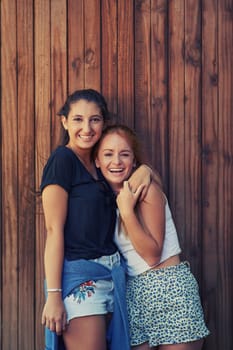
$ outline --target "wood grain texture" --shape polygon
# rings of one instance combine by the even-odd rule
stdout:
[[[33,349],[35,336],[34,327],[35,322],[34,303],[34,297],[35,293],[34,286],[34,279],[35,235],[31,233],[35,231],[35,194],[34,187],[35,170],[34,125],[34,68],[33,45],[33,7],[30,0],[22,0],[17,5],[17,57],[18,71],[17,78],[19,91],[17,103],[18,127],[17,133],[18,141],[18,230],[19,234],[18,245],[18,297],[19,301],[18,312],[18,342],[21,349]],[[27,337],[25,337],[25,329],[27,329]]]
[[[233,265],[228,262],[232,261],[233,251],[233,239],[232,235],[233,219],[233,137],[233,64],[233,2],[228,0],[218,1],[218,31],[217,35],[218,47],[218,61],[219,65],[218,84],[218,157],[218,218],[218,280],[219,286],[217,303],[218,301],[217,328],[221,335],[220,339],[222,348],[228,349],[233,348],[233,337],[229,336],[232,332],[232,326],[231,322],[233,306],[233,299],[232,301],[233,291],[232,279],[233,273]]]
[[[200,1],[193,0],[186,2],[185,10],[185,34],[183,50],[183,55],[185,63],[184,100],[185,105],[184,108],[185,117],[184,126],[184,141],[185,187],[185,214],[184,251],[187,259],[192,261],[192,268],[196,276],[200,276],[201,272],[201,248],[202,238],[200,234],[201,230],[201,187],[200,183],[201,169],[201,79],[201,5]]]
[[[151,7],[150,0],[136,1],[134,2],[135,6],[135,31],[134,35],[135,47],[134,52],[135,60],[135,98],[134,102],[135,110],[134,116],[135,120],[134,124],[138,135],[143,139],[147,139],[145,150],[145,154],[149,161],[152,157],[152,146],[150,140],[151,120],[152,122],[151,113]]]
[[[117,76],[117,46],[118,42],[117,33],[117,0],[103,0],[101,3],[101,39],[101,68],[102,66],[101,75],[101,90],[107,101],[109,110],[111,114],[111,118],[113,122],[117,120],[117,115],[118,111],[117,106],[118,91]]]
[[[60,134],[60,121],[56,114],[70,92],[83,88],[94,88],[101,91],[105,96],[114,120],[127,124],[137,131],[145,147],[150,164],[161,173],[183,250],[182,256],[190,261],[191,268],[199,283],[205,318],[211,334],[204,343],[203,350],[232,350],[233,304],[232,298],[233,288],[232,273],[233,236],[231,231],[233,226],[233,120],[232,116],[233,108],[232,90],[233,84],[233,33],[232,0],[52,0],[16,0],[10,1],[2,0],[0,13],[1,53],[0,61],[1,67],[1,118],[0,195],[1,201],[0,318],[0,350],[40,350],[44,348],[44,329],[41,325],[41,315],[45,300],[43,287],[44,281],[43,257],[46,233],[39,189],[43,168],[52,150],[58,143]]]
[[[50,19],[50,3],[46,0],[40,0],[35,2],[34,12],[35,20],[34,26],[35,34],[34,50],[35,70],[35,186],[35,191],[39,193],[39,188],[41,180],[42,171],[46,161],[51,151],[51,146],[52,142],[51,137],[51,54]],[[34,283],[35,285],[35,316],[36,320],[35,325],[35,350],[44,349],[44,329],[41,324],[41,316],[45,300],[44,295],[44,276],[43,257],[45,238],[46,233],[42,208],[41,203],[41,197],[38,195],[36,202],[36,210],[35,214],[36,222],[36,230],[35,234],[36,238],[35,271]]]
[[[63,105],[67,97],[67,29],[67,24],[66,20],[67,13],[66,0],[52,0],[51,3],[51,25],[50,29],[51,33],[51,86],[52,90],[51,113],[52,111],[51,119],[52,133],[51,137],[53,150],[60,142],[61,128],[60,118],[57,115],[58,112]]]
[[[84,67],[84,0],[68,0],[68,15],[67,19],[68,31],[68,39],[67,43],[68,47],[68,88],[69,94],[76,90],[83,88],[85,82]]]
[[[185,239],[185,226],[184,222],[185,214],[185,194],[184,190],[185,172],[185,136],[184,132],[185,126],[184,101],[184,93],[185,67],[183,55],[183,48],[185,35],[184,30],[184,21],[185,9],[183,0],[173,0],[169,2],[168,8],[169,18],[169,34],[168,43],[169,47],[168,52],[169,60],[168,65],[169,73],[169,110],[168,114],[169,122],[169,147],[168,151],[169,163],[169,180],[168,193],[170,202],[182,247]]]
[[[151,92],[151,131],[150,135],[151,139],[151,159],[152,165],[160,174],[162,178],[166,192],[167,192],[168,174],[168,30],[168,0],[153,0],[151,3],[151,72],[150,76]]]
[[[18,309],[19,305],[18,294],[18,199],[18,141],[17,128],[18,124],[17,105],[17,60],[16,47],[17,43],[16,22],[16,16],[12,16],[12,13],[16,14],[16,2],[1,1],[1,36],[6,40],[1,40],[1,87],[5,86],[1,90],[1,112],[2,152],[2,161],[1,165],[2,173],[2,227],[3,229],[2,246],[2,334],[1,343],[2,349],[9,350],[18,348]]]
[[[132,128],[134,124],[134,55],[134,2],[130,1],[118,0],[118,12],[117,16],[118,30],[118,35],[117,33],[118,41],[117,69],[118,75],[117,79],[118,81],[118,121],[125,123]]]
[[[218,112],[218,80],[219,68],[218,63],[217,30],[217,1],[204,1],[203,7],[202,20],[203,25],[202,29],[202,127],[202,219],[203,245],[202,249],[203,255],[203,273],[204,297],[203,297],[205,312],[212,335],[207,339],[207,343],[210,348],[216,347],[216,349],[221,347],[222,337],[217,331],[218,327],[217,297],[219,288],[218,271],[218,233],[219,207],[218,190],[219,170],[218,147],[218,121],[219,117]]]
[[[84,28],[85,36],[84,34],[85,42],[85,55],[84,59],[85,63],[85,88],[92,88],[100,91],[101,86],[100,71],[100,54],[101,50],[100,41],[100,23],[101,19],[100,14],[100,0],[90,0],[84,2]]]

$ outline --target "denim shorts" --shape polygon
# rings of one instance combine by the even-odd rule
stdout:
[[[99,315],[106,314],[113,311],[114,301],[113,290],[114,292],[114,285],[112,280],[98,280],[96,281],[90,280],[74,288],[70,293],[64,300],[64,304],[66,309],[68,322],[72,319],[77,317],[93,315]],[[110,269],[110,270],[115,266],[120,266],[120,256],[118,252],[109,256],[104,256],[94,259],[89,260],[95,262],[96,262]]]

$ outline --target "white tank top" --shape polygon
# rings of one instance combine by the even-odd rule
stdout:
[[[115,231],[114,240],[119,250],[125,259],[127,268],[127,273],[131,276],[135,276],[144,272],[151,268],[141,256],[137,253],[132,244],[128,236],[126,236],[123,232],[119,232],[119,225],[118,227],[119,220],[117,220],[116,228]],[[181,250],[175,226],[169,206],[166,199],[165,212],[165,234],[163,247],[161,256],[159,264],[164,261],[173,256],[179,254]]]

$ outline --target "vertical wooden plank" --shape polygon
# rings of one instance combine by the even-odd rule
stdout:
[[[84,28],[85,36],[84,34],[85,42],[85,88],[93,88],[100,91],[101,87],[100,72],[100,0],[90,0],[84,2]]]
[[[101,53],[101,68],[102,92],[106,99],[108,104],[109,109],[113,118],[116,119],[117,115],[117,0],[102,0],[101,3]]]
[[[34,98],[33,43],[33,3],[29,0],[21,0],[17,2],[17,42],[18,64],[18,73],[17,77],[18,83],[18,163],[18,227],[19,233],[18,248],[19,252],[18,263],[18,295],[19,299],[18,316],[19,349],[34,349],[34,330],[34,267],[35,241],[33,232],[35,228],[34,221],[35,208],[34,205],[35,200],[34,187]]]
[[[119,121],[120,121],[132,127],[134,124],[134,2],[132,1],[118,0],[118,11],[117,15],[118,27],[118,93],[118,111]]]
[[[184,61],[182,53],[183,52],[184,34],[184,0],[172,0],[168,2],[169,4],[169,49],[169,128],[169,197],[174,218],[178,231],[182,248],[185,235],[184,217],[185,217],[185,191],[184,187],[185,173],[184,161],[185,161],[184,151],[185,147],[185,127],[184,104]]]
[[[16,30],[16,1],[1,0],[1,86],[5,87],[1,91],[1,115],[2,137],[2,146],[1,150],[2,154],[2,219],[3,238],[2,236],[2,302],[2,337],[1,341],[2,349],[7,350],[18,349],[18,252],[18,186],[17,131],[18,120],[17,111],[17,63]]]
[[[135,84],[135,90],[146,109],[151,108],[151,118],[143,114],[144,108],[135,100],[138,107],[135,124],[143,126],[152,146],[151,155],[153,165],[161,170],[163,177],[170,176],[170,197],[175,219],[182,235],[184,253],[188,256],[199,278],[201,277],[200,264],[203,259],[203,284],[202,293],[206,316],[211,333],[204,346],[205,350],[229,349],[233,347],[231,334],[232,320],[232,239],[231,228],[233,224],[232,187],[232,131],[233,127],[232,110],[232,0],[185,1],[177,0],[151,0],[151,28],[148,21],[149,13],[145,11],[150,1],[103,0],[99,2],[87,2],[86,7],[90,10],[84,19],[83,0],[68,0],[68,20],[66,21],[66,4],[60,1],[36,0],[9,1],[1,0],[1,7],[1,190],[2,257],[1,268],[1,346],[4,350],[33,348],[33,336],[36,338],[35,350],[43,349],[43,328],[40,323],[42,308],[44,304],[43,287],[43,256],[45,233],[44,220],[39,197],[36,208],[35,307],[33,312],[33,224],[33,200],[29,190],[33,182],[33,89],[32,38],[35,37],[35,153],[36,187],[38,191],[43,166],[58,136],[59,121],[55,115],[66,94],[67,69],[69,73],[69,91],[85,86],[84,68],[87,74],[89,87],[100,88],[109,102],[110,109],[129,125],[134,126],[134,78],[139,77]],[[84,21],[87,27],[91,23],[87,48],[99,42],[99,67],[94,66],[94,61],[84,63]],[[202,97],[199,84],[200,74],[198,41],[200,37],[200,6],[203,6],[202,29]],[[198,156],[200,127],[202,130],[202,208],[198,208],[200,193],[199,185],[200,165]],[[166,104],[166,62],[167,49],[169,57],[169,108]],[[169,48],[166,42],[167,18],[166,6],[169,6]],[[93,34],[95,24],[102,36],[96,40]],[[151,86],[143,85],[146,79],[150,75]],[[143,99],[146,91],[150,92],[151,99]],[[69,28],[68,44],[66,40],[66,22]],[[202,122],[200,117],[200,99],[202,99]],[[135,32],[135,53],[136,67],[134,63],[134,28]],[[148,30],[151,30],[151,41],[148,43]],[[68,65],[63,54],[68,51]],[[203,229],[199,231],[201,213]],[[96,18],[93,9],[96,5],[98,10]],[[35,24],[33,34],[33,4]],[[56,127],[52,131],[51,126],[55,121]],[[168,158],[170,169],[165,167]],[[167,122],[167,113],[169,113],[169,129]],[[116,103],[119,95],[119,111]],[[169,135],[169,151],[166,145]],[[49,13],[52,5],[52,19]],[[141,55],[144,48],[145,58]]]
[[[68,86],[67,81],[67,15],[66,0],[52,0],[51,3],[51,85],[52,101],[51,108],[52,116],[51,120],[52,132],[52,147],[53,149],[60,143],[61,127],[60,119],[57,115],[57,113],[64,102],[66,100],[68,91],[67,86]]]
[[[67,21],[68,29],[68,40],[67,44],[68,48],[68,88],[69,94],[76,90],[84,88],[84,15],[84,7],[83,0],[68,0],[68,17]]]
[[[135,44],[135,92],[135,128],[137,132],[141,137],[143,139],[147,157],[150,162],[152,158],[150,133],[151,131],[151,63],[151,34],[150,11],[150,0],[135,0],[135,38],[134,37]]]
[[[167,187],[168,161],[167,157],[168,153],[168,120],[167,116],[168,108],[168,97],[167,93],[168,89],[168,77],[167,66],[168,44],[167,40],[168,34],[168,0],[152,0],[151,3],[151,80],[151,124],[152,166],[161,174],[165,190],[167,193]]]
[[[233,249],[233,239],[232,235],[233,219],[233,118],[233,4],[232,0],[218,1],[218,60],[219,64],[218,87],[219,109],[218,132],[218,143],[219,160],[218,167],[219,171],[218,186],[218,213],[219,217],[218,224],[218,264],[218,280],[219,288],[217,289],[218,297],[218,306],[217,327],[222,349],[233,349],[233,338],[232,334],[233,324],[232,314],[233,308],[233,302],[232,298],[233,294],[233,265],[232,261]]]
[[[218,108],[218,79],[217,34],[218,27],[217,24],[217,0],[204,0],[203,5],[202,32],[202,130],[202,188],[203,206],[202,210],[203,216],[203,227],[202,231],[203,239],[203,300],[208,323],[211,333],[206,342],[207,349],[216,350],[222,348],[222,336],[218,331],[218,300],[217,300],[219,284],[218,277],[218,232],[219,208],[218,187],[219,170],[218,155],[218,125],[219,121]]]
[[[36,175],[35,179],[36,183],[36,189],[38,192],[41,180],[42,170],[49,155],[51,150],[51,142],[50,138],[51,132],[50,126],[51,120],[51,111],[50,107],[51,99],[50,100],[51,92],[50,45],[50,2],[46,0],[37,0],[34,4],[35,27],[34,32],[34,36],[35,40],[34,44],[35,50],[35,129],[36,133],[35,142],[35,167]],[[35,300],[35,309],[36,321],[35,326],[36,350],[43,349],[44,347],[44,329],[41,324],[41,317],[45,299],[44,296],[43,282],[44,277],[43,258],[45,238],[45,231],[44,218],[42,209],[40,196],[39,195],[36,204],[36,253],[35,260],[36,264],[35,269],[36,273],[35,280],[36,289]]]
[[[2,314],[3,316],[2,305],[3,296],[2,293],[3,286],[2,283],[3,280],[2,275],[2,249],[3,235],[2,214],[3,214],[2,207],[3,198],[2,195],[2,172],[3,166],[2,164],[3,160],[2,147],[1,145],[0,160],[0,167],[1,171],[0,172],[0,257],[1,255],[0,262],[0,323],[2,326],[3,319]],[[2,29],[1,12],[2,14],[1,7],[1,2],[0,4],[0,40],[2,43]],[[2,61],[1,56],[2,58],[2,46],[0,49],[0,79],[1,77]],[[1,92],[0,95],[0,113],[2,116],[2,107]],[[2,117],[0,120],[0,135],[2,135],[2,121],[1,123]],[[0,339],[2,339],[2,327],[0,327]],[[2,85],[2,80],[1,83]]]
[[[202,241],[201,230],[201,144],[201,10],[200,1],[195,0],[191,0],[185,3],[185,41],[183,54],[185,61],[185,146],[184,150],[185,156],[185,214],[184,218],[185,226],[185,233],[183,243],[184,252],[187,259],[191,262],[192,270],[196,276],[200,276],[201,270],[201,245]],[[200,278],[198,278],[200,283]]]

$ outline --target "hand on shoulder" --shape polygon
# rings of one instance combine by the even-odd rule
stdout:
[[[166,197],[162,189],[162,187],[160,183],[156,182],[153,180],[150,185],[146,194],[142,200],[141,202],[148,203],[154,203],[155,201],[165,205],[166,203]]]

